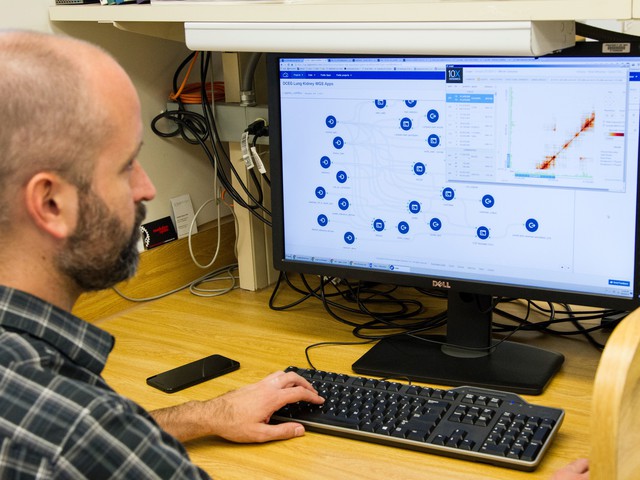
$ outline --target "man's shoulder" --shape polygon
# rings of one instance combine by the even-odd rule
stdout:
[[[0,466],[13,463],[15,459],[2,458],[2,451],[14,451],[31,458],[38,458],[53,466],[69,462],[75,464],[80,461],[80,457],[96,455],[117,444],[127,443],[132,451],[136,442],[158,429],[150,415],[134,402],[120,395],[109,387],[102,378],[75,365],[50,347],[42,346],[41,341],[25,339],[22,335],[4,336],[0,334],[0,435]]]
[[[3,419],[7,428],[14,428],[42,436],[51,435],[53,443],[59,443],[70,430],[72,426],[84,421],[90,422],[92,417],[104,416],[104,412],[138,414],[147,414],[139,406],[112,390],[100,376],[76,364],[42,340],[19,333],[0,330],[0,415]]]

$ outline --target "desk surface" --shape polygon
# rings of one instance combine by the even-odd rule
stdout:
[[[304,347],[322,341],[354,341],[350,328],[330,318],[317,301],[306,302],[295,308],[281,312],[271,311],[267,305],[271,291],[252,292],[237,290],[222,297],[204,298],[194,296],[185,291],[154,302],[135,306],[123,313],[94,322],[112,333],[118,339],[104,374],[108,382],[118,391],[150,410],[194,399],[203,400],[260,379],[272,372],[290,365],[306,366]],[[575,458],[587,456],[589,449],[589,416],[592,384],[600,354],[583,340],[522,332],[516,338],[564,353],[566,358],[561,370],[542,396],[524,396],[527,400],[566,409],[566,419],[552,447],[536,472],[528,473],[309,432],[303,438],[258,445],[237,445],[215,438],[206,438],[186,444],[192,460],[218,479],[317,479],[350,478],[422,479],[429,478],[466,479],[516,479],[548,478],[553,471]],[[174,394],[165,394],[146,385],[145,380],[148,376],[213,353],[219,353],[238,360],[242,365],[238,371]],[[312,360],[318,369],[349,373],[351,364],[368,349],[368,345],[318,347],[310,352]],[[285,292],[278,300],[283,303],[296,297]]]

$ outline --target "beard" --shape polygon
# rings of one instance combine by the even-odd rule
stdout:
[[[75,231],[68,239],[57,259],[58,269],[84,291],[92,291],[106,289],[135,275],[139,259],[137,244],[140,237],[140,225],[146,214],[146,208],[142,203],[136,204],[135,220],[132,228],[128,227],[111,211],[103,200],[93,192],[79,190],[79,216]]]

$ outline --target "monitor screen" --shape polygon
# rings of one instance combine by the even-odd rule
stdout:
[[[440,289],[449,292],[449,316],[446,343],[463,347],[456,359],[483,352],[490,362],[504,363],[490,339],[491,298],[506,296],[631,310],[639,304],[638,249],[638,170],[640,94],[640,49],[629,43],[627,52],[603,53],[603,44],[589,42],[560,53],[541,57],[474,57],[270,54],[268,61],[270,127],[275,267],[281,270]],[[401,362],[421,371],[414,379],[448,381],[439,374],[422,376],[422,363],[436,360],[422,357],[425,342],[399,337],[353,367],[365,373],[396,374]],[[389,349],[415,353],[416,359],[394,359]],[[503,387],[491,379],[476,381],[472,378],[451,381]],[[550,371],[560,369],[561,354],[551,358]],[[464,364],[453,364],[452,370],[467,369]],[[531,365],[529,353],[522,361]]]

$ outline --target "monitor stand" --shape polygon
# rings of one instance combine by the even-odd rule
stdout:
[[[560,367],[565,359],[562,354],[518,343],[493,340],[491,335],[492,313],[492,296],[449,291],[447,331],[446,336],[431,336],[401,335],[389,337],[380,341],[363,356],[353,364],[352,368],[358,374],[452,386],[469,385],[523,394],[540,395]]]

